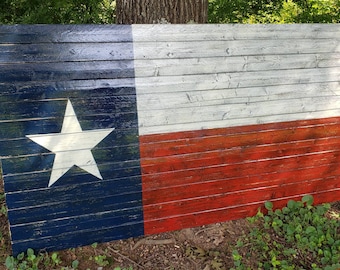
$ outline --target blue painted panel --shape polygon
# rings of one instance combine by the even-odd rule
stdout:
[[[49,43],[63,43],[100,42],[119,42],[123,43],[132,41],[131,30],[131,26],[125,25],[48,25],[50,26],[42,25],[15,25],[11,26],[5,25],[0,26],[0,39],[2,44],[26,44]]]
[[[119,61],[113,60],[111,61],[76,62],[36,63],[27,63],[23,66],[22,63],[9,63],[1,67],[2,70],[0,79],[0,83],[36,82],[69,80],[90,79],[132,78],[134,74],[133,60],[121,60]]]
[[[77,235],[72,232],[57,235],[52,238],[49,237],[41,238],[38,240],[31,239],[27,241],[16,241],[15,246],[17,250],[24,250],[29,246],[34,249],[40,249],[43,245],[45,248],[45,250],[58,250],[62,249],[71,248],[75,246],[79,246],[91,244],[95,242],[100,239],[104,242],[121,239],[138,236],[142,234],[143,223],[131,222],[132,223],[121,224],[121,226],[110,227],[101,229],[97,231],[93,230],[89,230],[77,231]]]
[[[41,157],[40,161],[37,161],[34,165],[42,170],[31,173],[19,173],[12,175],[5,176],[8,179],[5,183],[5,188],[7,192],[17,192],[21,190],[24,191],[34,189],[41,189],[47,187],[48,179],[51,173],[51,168],[44,170],[42,169],[43,165],[41,164],[50,164],[54,158],[54,154],[50,154],[46,157],[46,161],[50,159],[50,163],[41,160],[45,157],[45,155]],[[116,180],[128,178],[139,177],[140,175],[139,160],[133,160],[131,161],[111,162],[107,162],[103,164],[98,164],[99,169],[102,174],[103,178],[109,180],[111,179]],[[66,179],[66,174],[62,182],[58,182],[55,184],[55,188],[60,184],[73,186],[75,182],[76,183],[81,183],[82,179],[89,174],[76,167],[74,167],[69,172]],[[98,179],[94,177],[92,178],[88,177],[87,182],[88,183],[98,182]],[[36,181],[36,179],[44,179],[44,181]]]
[[[139,159],[137,110],[134,82],[133,46],[132,47],[131,26],[0,26],[0,61],[4,67],[0,72],[0,153],[4,175],[5,189],[11,227],[13,251],[16,254],[29,248],[52,250],[129,237],[143,235],[143,221],[141,175]],[[91,151],[103,180],[76,166],[71,167],[52,187],[48,185],[56,155],[52,152],[26,137],[28,135],[61,133],[67,101],[71,102],[82,130],[85,131],[115,128],[91,150]]]
[[[126,187],[117,187],[117,192],[119,191],[122,193],[118,195],[106,194],[104,195],[100,194],[96,200],[85,196],[93,196],[90,194],[78,195],[73,198],[63,198],[63,201],[57,202],[56,201],[46,202],[43,205],[43,201],[39,204],[33,203],[30,209],[30,215],[27,217],[27,210],[25,211],[25,206],[9,212],[9,215],[11,219],[16,221],[17,223],[11,225],[33,222],[39,220],[42,216],[46,219],[52,219],[63,218],[76,215],[77,214],[88,215],[93,213],[93,208],[99,209],[102,211],[116,212],[122,209],[126,209],[135,208],[135,201],[140,199],[140,193],[128,193],[131,191]],[[25,198],[27,201],[21,201],[22,204],[32,201],[32,198]],[[109,186],[116,186],[115,183],[110,182]],[[64,211],[69,207],[67,213]],[[8,200],[15,200],[13,197]],[[130,185],[132,181],[127,181]],[[52,208],[54,212],[50,212]]]
[[[49,62],[78,61],[103,61],[126,60],[133,60],[133,48],[132,43],[55,43],[53,44],[24,44],[12,45],[12,44],[0,46],[0,63],[11,63],[48,61]]]
[[[14,235],[12,239],[14,243],[23,239],[29,239],[36,238],[39,234],[39,238],[52,238],[57,235],[68,234],[74,234],[75,231],[80,232],[86,231],[90,233],[94,233],[110,227],[113,231],[118,224],[123,225],[127,223],[127,216],[129,216],[129,224],[138,223],[142,218],[140,208],[133,209],[132,207],[127,210],[112,211],[108,213],[101,213],[89,215],[79,216],[75,218],[68,218],[48,220],[49,221],[44,220],[33,224],[29,223],[17,226],[12,226],[12,231]]]
[[[69,184],[65,185],[61,180],[56,183],[53,189],[45,186],[32,190],[28,190],[8,192],[8,200],[17,208],[25,207],[25,204],[29,203],[33,207],[51,203],[51,204],[79,198],[80,200],[89,199],[82,196],[90,196],[90,195],[106,197],[107,196],[117,196],[123,193],[134,193],[139,191],[137,190],[131,190],[130,185],[136,186],[140,185],[137,172],[137,168],[131,168],[131,175],[122,176],[124,171],[120,170],[121,175],[103,180],[99,181],[94,177],[88,181],[84,181],[86,176],[85,172],[78,173],[70,170],[65,177],[69,178]],[[75,182],[78,181],[75,185],[70,182]],[[79,191],[78,188],[82,188]]]

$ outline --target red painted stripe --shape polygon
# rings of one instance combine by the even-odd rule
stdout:
[[[221,222],[229,220],[238,219],[255,215],[257,212],[259,207],[262,207],[265,201],[260,201],[256,203],[250,203],[246,205],[239,205],[226,207],[219,209],[212,209],[211,211],[207,211],[203,213],[195,213],[179,216],[165,216],[161,219],[150,219],[144,221],[145,234],[149,234],[165,232],[169,230],[174,230],[209,224],[217,222]],[[332,191],[327,191],[320,193],[313,194],[315,203],[317,204],[325,202],[325,197],[331,201],[339,200],[339,190],[336,192]],[[303,196],[292,196],[276,200],[271,200],[274,204],[276,208],[280,208],[286,205],[287,201],[291,199],[296,200],[300,200]]]
[[[145,233],[149,234],[195,226],[232,219],[245,217],[256,213],[258,207],[268,200],[275,201],[277,206],[281,206],[290,198],[299,198],[304,194],[313,194],[318,202],[334,201],[340,199],[340,118],[310,120],[206,130],[142,136],[140,137],[141,161],[143,177],[143,194]]]

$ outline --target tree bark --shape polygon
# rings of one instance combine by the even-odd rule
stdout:
[[[116,23],[121,24],[144,24],[167,23],[179,24],[184,23],[206,23],[208,14],[208,0],[116,0]]]

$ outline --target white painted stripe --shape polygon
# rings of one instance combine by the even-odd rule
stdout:
[[[313,25],[186,25],[175,26],[159,25],[152,26],[134,25],[133,30],[138,115],[140,135],[245,125],[340,116],[340,33],[339,26]]]
[[[339,24],[283,24],[279,25],[263,24],[244,25],[240,24],[228,25],[209,24],[203,25],[192,24],[186,25],[162,24],[157,24],[155,25],[133,25],[133,38],[134,42],[158,42],[181,41],[224,40],[249,40],[253,39],[257,40],[262,39],[276,39],[280,40],[295,39],[315,39],[340,38],[340,29]]]

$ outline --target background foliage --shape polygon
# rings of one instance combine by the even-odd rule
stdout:
[[[209,22],[212,23],[340,23],[340,0],[210,0],[209,9]]]
[[[45,0],[43,1],[39,0],[0,0],[0,24],[68,24],[113,23],[114,19],[115,1],[109,0]]]
[[[209,0],[209,23],[340,23],[340,0]],[[115,22],[115,0],[7,0],[0,0],[0,24],[31,24],[35,23],[54,24],[82,24],[97,23],[102,24]]]

